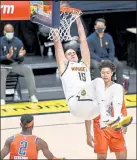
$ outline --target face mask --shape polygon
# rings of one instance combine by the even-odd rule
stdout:
[[[11,40],[14,36],[14,32],[10,32],[12,33],[5,33],[5,37],[9,40]]]
[[[99,33],[103,33],[105,30],[105,28],[96,28],[96,32]]]

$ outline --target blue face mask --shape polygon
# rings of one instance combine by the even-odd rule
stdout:
[[[96,28],[96,32],[99,33],[104,33],[105,29],[106,28]]]

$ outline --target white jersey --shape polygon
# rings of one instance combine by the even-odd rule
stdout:
[[[63,88],[65,96],[67,100],[72,96],[76,95],[81,88],[89,83],[91,83],[91,80],[90,71],[83,62],[78,62],[80,63],[74,62],[68,62],[68,65],[66,69],[62,75],[61,78]]]
[[[80,96],[74,96],[73,97],[69,99],[68,104],[70,112],[75,116],[78,117],[84,118],[84,120],[90,120],[100,115],[101,110],[100,111],[99,103],[100,101],[101,107],[101,108],[103,107],[104,112],[105,110],[111,115],[112,115],[112,107],[117,108],[115,107],[118,107],[121,111],[121,109],[123,102],[123,88],[121,85],[114,83],[109,87],[105,90],[104,90],[105,88],[102,84],[100,80],[101,78],[100,79],[96,78],[95,80],[91,81],[91,83],[86,86],[86,96],[82,96],[81,94],[77,94]],[[103,102],[103,101],[105,102],[101,104],[102,101]],[[118,112],[121,113],[121,112],[122,111]],[[109,106],[113,106],[111,107]],[[80,97],[80,100],[79,98]],[[105,112],[104,113],[105,115]]]
[[[123,86],[119,84],[115,83],[112,84],[112,85],[105,90],[106,98],[106,105],[108,108],[109,110],[109,106],[113,106],[116,102],[117,103],[122,105],[123,103],[123,99],[124,95],[123,90]]]

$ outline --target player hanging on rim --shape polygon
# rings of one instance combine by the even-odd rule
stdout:
[[[59,72],[61,79],[65,96],[69,107],[70,112],[75,116],[84,118],[86,120],[90,120],[94,118],[98,115],[100,114],[101,118],[101,122],[105,122],[106,123],[100,123],[104,125],[100,128],[104,128],[120,120],[120,113],[123,101],[123,87],[119,85],[118,88],[118,99],[115,99],[115,105],[113,105],[114,111],[114,116],[113,118],[107,115],[106,106],[105,84],[102,78],[96,78],[95,80],[91,81],[90,72],[90,54],[86,38],[84,29],[82,24],[80,18],[77,18],[76,21],[79,35],[80,39],[80,47],[82,59],[82,61],[78,62],[78,57],[76,53],[77,52],[70,48],[64,51],[60,40],[56,41],[57,40],[54,41],[55,51]],[[130,115],[129,117],[125,117],[124,120],[122,118],[122,124],[128,125],[132,118]],[[59,32],[56,28],[53,36],[55,37],[59,36]]]
[[[22,128],[22,132],[11,137],[6,140],[4,147],[1,152],[0,155],[1,155],[1,159],[4,159],[10,152],[10,160],[17,159],[26,159],[30,160],[34,159],[37,160],[38,158],[38,152],[41,150],[46,158],[48,159],[52,159],[61,160],[61,158],[60,159],[55,157],[50,151],[46,142],[43,140],[34,135],[32,135],[32,131],[34,126],[34,119],[32,115],[26,114],[21,117],[21,122],[20,124]],[[62,159],[63,160],[63,157]]]

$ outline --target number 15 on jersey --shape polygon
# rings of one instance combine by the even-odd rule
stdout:
[[[83,72],[78,72],[80,80],[85,82],[86,80],[86,74]]]

